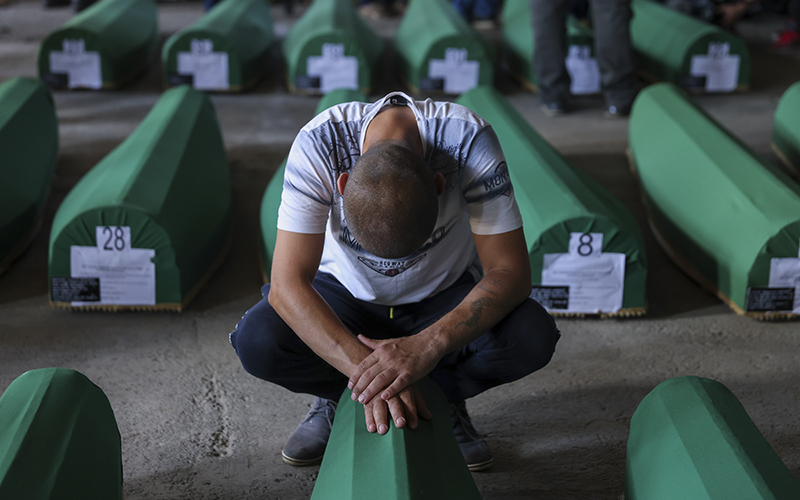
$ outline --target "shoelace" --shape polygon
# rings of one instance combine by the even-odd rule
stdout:
[[[474,441],[482,438],[481,437],[472,424],[471,419],[467,412],[465,402],[460,402],[458,403],[451,403],[451,420],[457,441]]]
[[[325,399],[317,397],[314,401],[310,409],[301,423],[302,424],[306,423],[311,420],[316,416],[321,415],[327,420],[329,425],[333,425],[332,424],[337,406],[337,402],[333,400]]]

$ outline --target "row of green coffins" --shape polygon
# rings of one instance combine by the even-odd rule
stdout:
[[[102,0],[74,17],[42,42],[38,61],[41,78],[56,88],[107,88],[119,86],[146,69],[158,46],[157,12],[154,0]],[[251,85],[268,71],[270,50],[275,39],[268,0],[228,0],[221,2],[192,25],[169,38],[161,51],[165,85],[190,84],[201,90],[238,91]],[[720,92],[749,86],[749,56],[743,41],[734,35],[648,0],[637,0],[632,4],[635,12],[630,34],[639,58],[642,72],[654,78],[673,82],[688,88]],[[351,0],[315,0],[286,36],[283,45],[287,83],[292,91],[323,94],[338,87],[368,92],[377,77],[384,46],[382,39],[359,17]],[[496,56],[493,45],[474,31],[446,0],[412,0],[394,39],[401,79],[414,91],[441,91],[454,95],[493,81]],[[509,0],[502,11],[504,45],[512,73],[527,85],[535,87],[536,79],[533,68],[533,37],[530,6],[528,0]],[[572,76],[573,93],[591,93],[600,90],[600,73],[592,50],[593,36],[591,30],[570,16],[568,23],[570,49],[566,64]]]
[[[51,186],[58,153],[58,125],[53,100],[46,86],[39,80],[20,77],[0,83],[0,275],[10,266],[11,262],[27,248],[41,224],[44,206]]]
[[[749,52],[743,40],[727,31],[649,0],[633,0],[632,7],[634,15],[630,25],[631,42],[636,53],[640,72],[649,80],[667,81],[692,91],[728,92],[749,87],[750,71]],[[501,14],[503,23],[503,44],[511,73],[526,86],[536,88],[537,80],[533,65],[534,45],[530,0],[506,0]],[[577,94],[596,92],[600,86],[600,74],[593,47],[593,31],[570,16],[568,20],[567,33],[570,49],[566,63],[572,78],[572,92]]]
[[[155,0],[102,0],[72,19],[42,41],[38,58],[40,76],[50,85],[57,88],[112,88],[121,85],[146,69],[157,47],[158,33]],[[201,90],[238,91],[254,83],[269,70],[270,51],[275,39],[269,2],[265,0],[227,0],[218,4],[192,25],[169,38],[161,51],[165,85],[190,84]],[[315,0],[289,32],[282,44],[288,87],[295,92],[326,93],[339,87],[368,92],[378,75],[385,43],[359,16],[351,0]],[[455,94],[478,85],[492,83],[495,54],[492,45],[471,28],[446,0],[416,0],[411,2],[395,38],[401,76],[410,87],[419,90],[438,90]]]
[[[88,172],[72,189],[59,207],[52,224],[49,245],[49,279],[52,306],[73,308],[182,310],[225,257],[230,243],[231,217],[231,182],[227,159],[213,106],[204,94],[186,85],[165,92],[144,120],[131,135]]]
[[[533,284],[533,297],[555,314],[641,315],[645,312],[645,285],[647,269],[643,238],[635,220],[625,207],[596,182],[566,161],[557,151],[538,135],[499,93],[490,87],[479,87],[464,94],[458,102],[471,108],[493,125],[505,154],[516,195],[522,213],[533,276],[538,277]],[[276,223],[283,182],[284,162],[267,187],[261,204],[262,259],[265,278],[270,265],[276,237]],[[336,92],[320,102],[318,112],[337,103],[353,100],[365,100],[364,96]]]
[[[667,380],[656,387],[640,403],[631,420],[626,454],[625,497],[633,500],[792,500],[800,498],[800,486],[751,420],[741,403],[724,385],[712,380],[691,376]],[[101,389],[75,370],[48,368],[26,372],[11,383],[0,398],[0,498],[35,500],[67,499],[104,500],[122,499],[122,459],[120,435],[111,405]],[[380,498],[405,500],[480,499],[480,495],[455,440],[445,398],[435,383],[425,378],[418,383],[433,418],[421,421],[414,431],[392,427],[385,436],[367,432],[363,413],[346,390],[342,397],[311,500]]]
[[[672,84],[656,84],[642,91],[634,102],[629,125],[629,141],[632,164],[639,179],[651,226],[658,240],[677,265],[702,285],[716,294],[738,313],[762,319],[800,316],[800,185],[758,155],[691,102],[685,94]],[[776,125],[776,142],[786,145],[789,141],[782,140],[784,129]],[[798,89],[792,88],[783,104],[792,101]],[[788,114],[782,109],[775,120]]]
[[[212,106],[201,94],[186,87],[167,92],[136,132],[99,164],[70,193],[55,216],[50,243],[51,299],[55,304],[76,306],[181,308],[196,291],[223,252],[230,221],[230,181],[223,147]],[[670,87],[662,85],[643,91],[631,120],[631,146],[655,230],[680,264],[740,312],[759,317],[797,314],[798,248],[798,186],[758,158]],[[534,276],[541,276],[534,293],[555,313],[627,313],[643,311],[646,264],[641,237],[631,216],[615,199],[569,164],[531,129],[498,93],[483,87],[464,95],[462,101],[493,123],[507,156],[524,216]],[[2,213],[16,215],[3,226],[3,246],[16,249],[32,232],[51,178],[57,142],[52,103],[44,88],[32,80],[19,79],[4,83],[11,113],[0,139],[11,140],[9,165],[23,161],[39,168],[5,170],[11,192],[3,199],[9,204],[21,195],[31,196]],[[266,191],[262,207],[266,268],[274,239],[274,220],[266,212],[276,212],[282,181],[280,171]],[[13,138],[27,127],[48,127],[53,148],[31,148]],[[781,101],[775,123],[780,122],[797,91],[793,86]],[[582,274],[605,277],[598,283],[564,281]],[[784,130],[776,125],[776,143],[789,144]],[[188,167],[195,161],[205,175],[193,176]],[[337,100],[364,100],[363,96],[344,93]],[[663,166],[675,163],[685,166],[687,173],[679,174],[680,168]],[[601,274],[589,264],[606,266]],[[104,275],[112,264],[117,274]],[[37,118],[42,109],[47,119]]]

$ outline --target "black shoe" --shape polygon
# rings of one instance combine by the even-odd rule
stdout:
[[[621,106],[609,105],[603,117],[610,118],[625,118],[629,116],[631,109],[631,105],[625,106]]]
[[[562,103],[558,102],[551,102],[549,103],[542,103],[540,108],[546,116],[551,117],[560,116],[566,114],[567,110],[566,105]]]
[[[320,398],[316,398],[306,416],[289,438],[282,452],[282,458],[287,464],[295,466],[305,466],[314,465],[321,462],[330,434],[337,405],[337,401]]]
[[[464,457],[470,471],[480,471],[490,468],[493,462],[493,458],[490,450],[487,444],[473,426],[466,409],[466,405],[464,401],[453,403],[449,403],[451,419],[456,440]]]

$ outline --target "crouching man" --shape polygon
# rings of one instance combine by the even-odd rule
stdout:
[[[372,104],[354,102],[335,106],[315,117],[296,137],[287,160],[270,283],[262,288],[263,299],[245,314],[229,338],[247,372],[295,392],[313,394],[318,398],[284,447],[283,459],[291,465],[308,465],[320,462],[329,436],[337,402],[346,386],[352,389],[352,398],[363,405],[368,432],[387,433],[390,425],[413,428],[430,414],[414,383],[427,375],[440,386],[449,401],[455,435],[471,471],[486,469],[494,461],[486,443],[474,429],[466,411],[465,400],[495,386],[517,380],[548,364],[560,335],[551,316],[530,296],[531,275],[521,218],[499,143],[490,125],[465,107],[448,102],[418,101],[396,91]]]

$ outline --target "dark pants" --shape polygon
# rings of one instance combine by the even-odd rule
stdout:
[[[460,401],[476,395],[490,388],[519,379],[546,365],[551,358],[560,335],[551,316],[535,300],[527,299],[495,327],[466,346],[444,356],[430,376],[441,388],[449,401]],[[319,357],[292,331],[268,303],[269,284],[262,288],[263,299],[247,312],[230,335],[230,340],[246,371],[259,378],[278,384],[293,392],[304,393],[335,400],[339,398],[347,383],[347,378]],[[376,339],[396,338],[417,333],[433,323],[461,302],[474,286],[474,281],[468,273],[451,287],[430,298],[417,303],[392,307],[378,305],[356,299],[331,275],[319,272],[313,285],[350,331]]]
[[[595,51],[601,75],[601,84],[607,105],[623,109],[629,108],[638,91],[636,67],[630,37],[629,25],[632,18],[631,0],[591,0]],[[566,104],[570,91],[570,79],[564,62],[568,54],[566,24],[570,4],[569,0],[530,0],[531,4],[535,45],[534,50],[534,67],[542,102]]]

